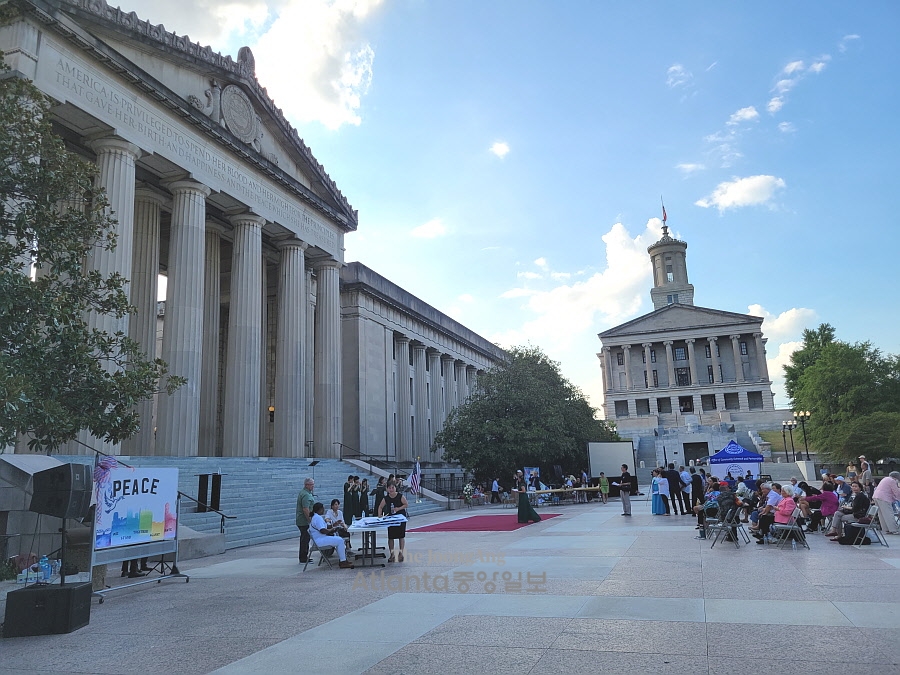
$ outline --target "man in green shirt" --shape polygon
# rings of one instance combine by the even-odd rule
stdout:
[[[306,478],[304,482],[304,487],[298,495],[296,511],[296,524],[300,531],[300,542],[299,559],[300,563],[307,563],[310,535],[308,530],[313,513],[312,511],[315,500],[313,493],[314,487],[314,480],[311,478]]]

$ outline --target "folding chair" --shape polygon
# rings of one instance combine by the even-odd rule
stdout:
[[[738,508],[732,508],[726,514],[724,518],[718,520],[707,528],[707,537],[711,533],[715,534],[711,545],[712,549],[718,541],[721,536],[732,536],[732,540],[736,548],[739,548],[739,541],[737,535],[737,529],[740,524],[740,512]]]
[[[801,512],[799,507],[796,507],[793,512],[787,524],[780,524],[776,523],[771,526],[770,530],[775,537],[779,539],[778,549],[782,549],[786,546],[788,541],[794,540],[798,541],[809,550],[810,548],[802,528],[797,524],[797,520],[800,516]]]
[[[861,523],[859,522],[851,524],[858,530],[853,546],[860,548],[869,532],[874,532],[877,540],[882,546],[889,547],[880,525],[878,506],[873,503],[868,510],[866,516],[870,519],[870,523]]]
[[[324,560],[327,563],[329,568],[333,568],[332,562],[329,560],[329,556],[333,555],[336,548],[327,546],[322,548],[319,548],[314,539],[310,538],[310,547],[306,562],[304,566],[303,571],[305,572],[308,565],[311,561],[311,554],[315,551],[319,552],[320,556],[317,567],[321,565]]]

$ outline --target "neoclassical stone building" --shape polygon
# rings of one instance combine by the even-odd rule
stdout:
[[[106,274],[116,272],[131,280],[129,297],[138,312],[124,320],[92,319],[98,328],[127,331],[150,355],[156,351],[158,274],[168,277],[160,354],[172,371],[189,381],[174,394],[141,405],[142,431],[120,447],[105,446],[87,436],[79,440],[94,448],[126,455],[336,457],[344,443],[360,450],[409,458],[439,426],[449,406],[463,398],[476,370],[493,364],[503,353],[457,324],[443,333],[434,327],[453,323],[396,287],[391,312],[383,310],[391,304],[364,289],[379,286],[352,265],[346,272],[351,290],[342,302],[341,287],[345,235],[357,229],[357,214],[256,78],[253,54],[242,47],[236,61],[98,0],[19,0],[20,17],[0,29],[0,46],[13,75],[30,79],[53,100],[53,123],[72,151],[95,163],[118,224],[116,250],[97,253],[88,265]],[[391,371],[387,357],[395,348],[402,365],[411,340],[414,364],[426,355],[433,373],[433,357],[452,359],[454,378],[442,380],[444,400],[432,399],[424,415],[417,386],[405,415],[405,387],[398,387],[396,433],[390,428],[390,379],[381,379],[381,413],[375,413],[374,341],[361,338],[377,321],[382,316],[381,369]],[[81,444],[72,444],[67,454],[91,452]],[[368,423],[377,418],[382,430],[369,430]],[[416,443],[407,439],[408,416]],[[420,369],[413,367],[415,382],[421,381]]]
[[[686,261],[687,243],[672,238],[664,225],[662,238],[648,248],[653,271],[652,312],[600,333],[602,350],[599,354],[605,395],[603,407],[606,419],[615,420],[621,435],[660,438],[668,431],[684,427],[686,433],[697,434],[697,428],[725,424],[724,434],[780,427],[784,413],[775,411],[760,317],[695,306],[693,285],[689,284]],[[685,444],[708,445],[707,450],[716,452],[723,437],[703,441],[689,438],[673,439],[665,453],[666,458],[690,459],[708,454],[697,446],[682,454]]]

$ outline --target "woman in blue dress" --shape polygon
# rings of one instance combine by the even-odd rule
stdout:
[[[653,469],[652,473],[651,492],[652,496],[651,501],[651,511],[652,515],[665,515],[665,510],[660,492],[660,473],[658,469]]]

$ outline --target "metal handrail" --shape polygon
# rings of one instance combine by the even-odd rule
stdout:
[[[237,516],[229,516],[218,510],[212,508],[206,504],[204,504],[190,495],[179,490],[177,495],[180,497],[185,497],[199,505],[205,506],[208,512],[215,512],[221,516],[220,525],[220,533],[225,535],[225,519],[237,519]]]

